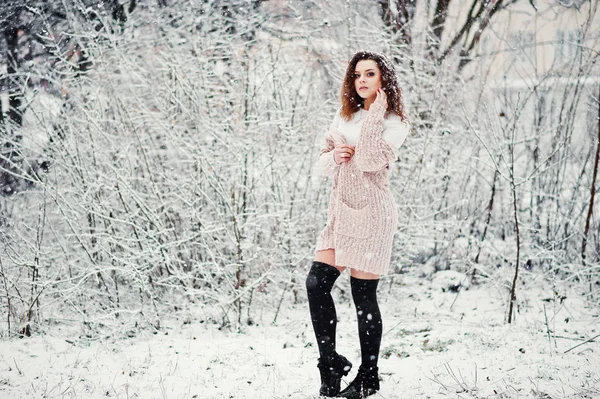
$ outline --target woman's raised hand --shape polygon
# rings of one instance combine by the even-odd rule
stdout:
[[[347,144],[343,144],[334,148],[334,159],[335,163],[339,165],[343,162],[349,162],[352,157],[353,156],[355,151],[355,147]]]
[[[387,110],[388,103],[387,102],[387,95],[383,89],[381,88],[379,88],[377,92],[377,95],[375,101],[372,103],[381,105]]]

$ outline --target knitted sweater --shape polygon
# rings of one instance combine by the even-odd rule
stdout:
[[[335,147],[348,142],[343,132],[338,129],[335,120],[325,137],[326,146],[320,153],[317,165],[323,174],[333,177],[333,182],[328,209],[327,225],[321,232],[317,240],[316,251],[330,248],[335,249],[336,266],[343,266],[380,275],[388,273],[391,256],[393,240],[398,224],[397,206],[388,185],[388,176],[390,165],[397,159],[397,149],[408,135],[409,127],[407,123],[386,123],[390,118],[399,118],[395,113],[384,119],[386,108],[378,103],[374,103],[360,121],[360,132],[353,156],[349,162],[335,163],[333,155]]]

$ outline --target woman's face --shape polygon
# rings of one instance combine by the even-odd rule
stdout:
[[[375,61],[371,60],[362,60],[357,63],[354,74],[355,80],[355,90],[362,99],[375,98],[377,94],[377,90],[381,87],[381,72]]]

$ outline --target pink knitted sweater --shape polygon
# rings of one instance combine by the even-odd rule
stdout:
[[[332,125],[325,137],[326,145],[319,157],[317,165],[324,175],[333,176],[333,183],[328,209],[327,225],[321,232],[317,240],[316,251],[331,248],[335,249],[336,266],[344,266],[380,275],[388,273],[394,235],[398,225],[397,206],[388,185],[389,166],[397,159],[397,149],[389,142],[382,138],[385,107],[377,102],[370,106],[368,114],[362,125],[354,154],[350,161],[336,164],[333,155],[335,146],[346,142],[343,134]]]

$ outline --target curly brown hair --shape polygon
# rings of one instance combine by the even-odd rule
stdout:
[[[404,122],[406,119],[402,98],[402,91],[398,84],[394,68],[391,62],[383,55],[378,53],[365,51],[358,51],[350,60],[346,72],[341,91],[341,98],[342,106],[340,114],[346,120],[350,120],[353,114],[359,110],[364,104],[364,99],[360,97],[356,91],[355,84],[355,69],[358,62],[364,60],[371,60],[376,63],[381,73],[382,87],[387,95],[387,101],[388,105],[386,114],[392,112],[398,115]]]

